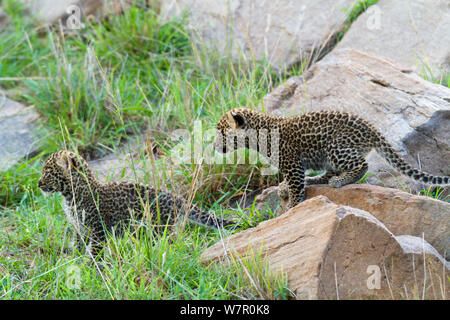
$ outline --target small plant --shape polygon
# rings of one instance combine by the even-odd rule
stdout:
[[[269,300],[288,299],[294,296],[292,292],[288,289],[287,276],[282,271],[278,272],[274,272],[267,260],[262,255],[261,251],[255,252],[249,247],[244,258],[236,254],[229,254],[229,269],[238,276],[233,280],[238,282],[231,284],[231,285],[236,287],[238,298],[245,299],[264,299]]]
[[[445,189],[440,187],[437,187],[429,186],[427,190],[421,190],[419,193],[419,195],[423,195],[429,197],[434,198],[434,199],[443,201],[450,202],[450,195],[445,195]]]
[[[21,203],[28,203],[31,201],[35,194],[39,193],[36,182],[39,176],[39,164],[37,160],[41,156],[37,156],[27,161],[22,162],[11,168],[4,171],[0,171],[0,207],[9,207]]]
[[[433,70],[431,66],[427,63],[424,61],[419,61],[417,58],[417,65],[418,65],[424,79],[431,82],[443,85],[450,88],[450,74],[444,72],[441,68],[437,68],[437,70]]]
[[[352,7],[344,9],[343,10],[347,15],[347,16],[344,27],[338,34],[337,37],[336,42],[339,42],[347,31],[348,31],[351,25],[363,12],[367,10],[367,8],[377,3],[380,0],[361,0],[356,2]]]
[[[237,209],[227,209],[223,211],[224,216],[235,217],[235,220],[239,221],[240,229],[246,229],[251,228],[257,226],[261,222],[266,220],[271,219],[276,217],[276,213],[269,208],[261,212],[261,211],[256,208],[256,204],[255,199],[251,206],[247,208],[242,208],[238,205]]]

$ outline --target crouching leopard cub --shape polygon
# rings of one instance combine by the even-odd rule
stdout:
[[[68,217],[75,225],[77,237],[77,246],[80,252],[86,245],[91,244],[93,253],[97,254],[101,246],[101,242],[105,240],[106,231],[111,232],[115,228],[117,232],[123,229],[124,224],[132,219],[137,220],[150,216],[152,221],[155,225],[164,227],[173,224],[178,214],[182,216],[187,214],[189,219],[196,223],[215,228],[236,225],[233,222],[218,218],[211,214],[203,211],[194,205],[189,206],[184,199],[167,192],[158,192],[151,186],[142,184],[123,182],[103,183],[97,180],[85,160],[71,151],[63,150],[51,155],[44,164],[43,171],[38,183],[40,189],[48,193],[62,192],[68,211]]]
[[[280,197],[288,199],[287,208],[292,207],[305,199],[305,185],[314,184],[328,184],[333,187],[339,187],[359,181],[365,174],[368,168],[365,158],[373,148],[380,154],[394,167],[402,173],[416,180],[433,185],[449,185],[450,176],[434,176],[414,168],[403,160],[387,141],[385,137],[371,124],[358,116],[343,112],[329,111],[312,112],[297,116],[288,118],[272,116],[244,108],[236,108],[223,115],[217,123],[217,135],[214,143],[216,150],[224,153],[236,150],[239,145],[259,151],[261,140],[266,140],[265,155],[272,159],[273,153],[277,153],[278,167],[285,180],[280,184],[279,193]],[[324,174],[311,178],[305,177],[306,169],[325,170]],[[270,136],[276,134],[279,138],[278,146],[270,146],[272,140]],[[257,143],[251,142],[249,131],[255,132]]]

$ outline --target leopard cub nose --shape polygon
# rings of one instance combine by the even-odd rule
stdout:
[[[38,182],[38,186],[41,190],[46,191],[48,191],[45,189],[47,189],[43,184],[43,183],[40,179]]]

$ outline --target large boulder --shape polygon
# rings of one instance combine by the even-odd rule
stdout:
[[[4,92],[0,90],[0,171],[6,170],[24,158],[31,156],[38,151],[42,138],[39,132],[39,116],[32,106],[28,107],[7,98]]]
[[[424,238],[428,242],[443,256],[450,261],[450,203],[423,196],[417,196],[399,190],[366,184],[353,184],[338,188],[333,188],[327,185],[316,185],[308,186],[306,192],[307,200],[319,196],[324,196],[334,203],[353,207],[368,212],[381,222],[392,232],[397,235],[410,235]],[[274,211],[278,209],[281,214],[284,203],[278,196],[278,187],[274,186],[265,190],[255,199],[257,209],[263,212],[267,207]]]
[[[302,203],[277,218],[260,223],[257,227],[240,232],[220,241],[204,251],[201,257],[203,264],[226,260],[229,254],[238,259],[244,259],[257,252],[268,262],[273,273],[281,272],[286,273],[289,287],[298,299],[402,299],[406,298],[445,299],[450,294],[447,282],[450,266],[436,251],[431,245],[421,238],[406,235],[402,236],[395,236],[378,220],[367,212],[346,206],[334,204],[322,195]]]
[[[325,185],[317,185],[309,187],[307,193],[308,199],[321,195],[325,196],[333,202],[337,204],[345,205],[360,209],[369,212],[386,226],[390,231],[396,235],[410,235],[424,238],[428,242],[443,256],[450,261],[450,203],[434,199],[430,197],[413,195],[399,190],[366,184],[353,184],[336,189]]]
[[[217,47],[221,53],[230,53],[234,56],[244,55],[249,59],[261,59],[265,57],[273,67],[280,68],[284,66],[289,66],[306,58],[311,61],[325,53],[334,45],[337,34],[342,30],[346,17],[343,9],[349,8],[352,4],[352,0],[319,0],[315,1],[299,0],[260,1],[226,0],[209,1],[205,0],[178,0],[174,1],[163,1],[161,9],[161,17],[179,15],[186,9],[190,15],[189,24],[200,37],[199,41]]]
[[[263,98],[259,108],[269,113],[290,116],[316,110],[340,110],[350,112],[361,116],[374,124],[407,162],[430,173],[437,175],[450,175],[450,169],[450,116],[450,89],[423,79],[414,73],[390,60],[351,49],[334,50],[311,68],[301,77],[294,77],[289,79]],[[369,172],[376,174],[368,178],[369,183],[417,191],[423,189],[423,185],[401,175],[376,153],[372,152],[369,156]]]
[[[351,48],[386,57],[396,61],[413,70],[420,75],[432,76],[438,79],[442,76],[445,84],[450,71],[450,26],[450,2],[446,0],[398,0],[394,1],[386,0],[381,0],[357,18],[336,48]]]

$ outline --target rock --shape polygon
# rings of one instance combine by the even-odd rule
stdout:
[[[263,98],[259,108],[269,113],[289,116],[317,110],[342,110],[356,114],[370,121],[385,135],[388,140],[410,164],[436,175],[450,175],[450,169],[447,159],[450,159],[450,122],[448,116],[450,108],[450,89],[427,81],[393,62],[386,59],[350,49],[334,50],[311,68],[301,77],[294,77],[289,79]],[[415,191],[422,190],[425,186],[400,174],[375,152],[371,152],[368,157],[369,173],[377,173],[368,178],[368,182],[396,188],[406,188]],[[438,140],[431,137],[438,131]],[[417,142],[426,135],[426,141]],[[432,140],[432,143],[425,146],[426,142]],[[420,158],[420,167],[416,160]]]
[[[118,0],[61,0],[57,1],[47,0],[21,0],[29,9],[30,13],[37,15],[42,20],[47,23],[52,24],[56,23],[58,20],[63,19],[63,25],[71,29],[79,29],[83,27],[81,23],[85,17],[98,14],[103,15],[116,14],[122,11],[122,1]],[[72,15],[74,19],[71,25],[68,25],[66,19]]]
[[[89,164],[96,174],[98,178],[102,181],[119,181],[123,179],[133,179],[133,167],[131,164],[134,159],[133,153],[127,153],[122,150],[117,153],[116,152],[105,156],[99,159],[89,161]]]
[[[443,256],[450,261],[450,203],[423,196],[416,196],[399,190],[364,184],[353,184],[338,188],[333,188],[326,185],[313,185],[307,187],[306,198],[310,199],[319,196],[325,196],[334,203],[348,206],[369,212],[380,221],[392,232],[397,235],[410,235],[424,238],[429,243]],[[274,212],[280,205],[282,200],[278,196],[278,187],[274,186],[266,189],[256,198],[256,208],[261,211],[268,205]]]
[[[450,261],[450,203],[434,199],[430,197],[413,195],[396,189],[380,187],[367,184],[353,184],[338,189],[330,187],[326,185],[317,185],[308,187],[307,194],[308,199],[321,195],[325,196],[333,202],[337,204],[345,205],[360,209],[369,212],[379,220],[392,232],[397,235],[410,235],[420,237],[424,236],[425,240],[438,250],[440,254]]]
[[[447,175],[450,173],[450,162],[448,161],[450,158],[450,110],[437,110],[428,121],[418,127],[413,131],[406,135],[402,140],[407,150],[413,150],[420,160],[420,163],[433,163],[434,168],[442,168],[436,170],[437,173]],[[411,163],[416,160],[412,158],[411,152],[404,158]],[[436,155],[436,150],[439,150],[442,157]]]
[[[323,196],[319,196],[302,203],[277,218],[260,223],[257,227],[240,232],[220,241],[204,251],[201,256],[202,263],[207,264],[224,260],[230,254],[239,259],[244,259],[254,252],[260,252],[274,273],[281,272],[286,273],[289,287],[298,299],[393,299],[422,297],[422,288],[426,286],[425,299],[445,299],[450,293],[448,287],[445,283],[449,274],[450,265],[426,242],[419,238],[410,236],[394,236],[380,221],[365,211],[333,203]],[[427,272],[424,280],[424,266]]]
[[[175,1],[163,1],[161,9],[161,17],[179,15],[186,9],[190,15],[189,22],[194,32],[200,35],[199,42],[215,46],[223,54],[231,53],[234,57],[244,55],[248,60],[267,58],[271,66],[280,69],[301,61],[305,58],[309,60],[314,60],[328,51],[335,42],[336,35],[342,30],[346,16],[342,9],[351,7],[353,2],[349,0],[322,0],[318,1],[296,0],[263,1],[225,0],[212,1],[202,0],[179,0]]]
[[[287,204],[288,203],[283,203],[283,199],[280,198],[278,194],[278,186],[271,186],[271,187],[264,189],[261,194],[257,195],[255,198],[255,206],[257,210],[261,212],[265,210],[267,208],[271,210],[273,212],[277,212],[282,206]]]
[[[32,107],[27,107],[19,103],[6,98],[5,93],[0,90],[0,171],[6,170],[22,159],[33,155],[38,151],[42,138],[39,133],[38,114]]]
[[[94,154],[92,159],[88,158],[88,162],[99,180],[104,182],[117,181],[125,181],[149,184],[165,189],[170,189],[165,183],[170,180],[166,177],[171,177],[170,182],[176,185],[178,181],[173,176],[172,172],[174,165],[171,158],[167,157],[162,161],[156,161],[166,155],[154,141],[151,135],[151,130],[148,128],[141,128],[142,133],[135,135],[129,135],[126,141],[115,147],[113,151],[105,155]],[[180,187],[176,191],[180,193],[187,191]]]
[[[378,3],[362,14],[353,22],[351,27],[338,44],[335,49],[348,48],[360,50],[372,54],[387,57],[413,70],[420,75],[433,76],[438,79],[443,75],[446,84],[448,74],[450,74],[450,38],[450,2],[446,0],[419,0],[415,1],[403,0],[394,1],[380,0]],[[431,74],[427,71],[427,67],[431,69]]]
[[[101,181],[117,181],[124,180],[142,182],[143,178],[153,172],[151,162],[149,158],[144,156],[142,157],[140,153],[145,152],[147,147],[146,143],[145,134],[142,136],[137,136],[120,146],[113,152],[107,155],[88,162]]]

